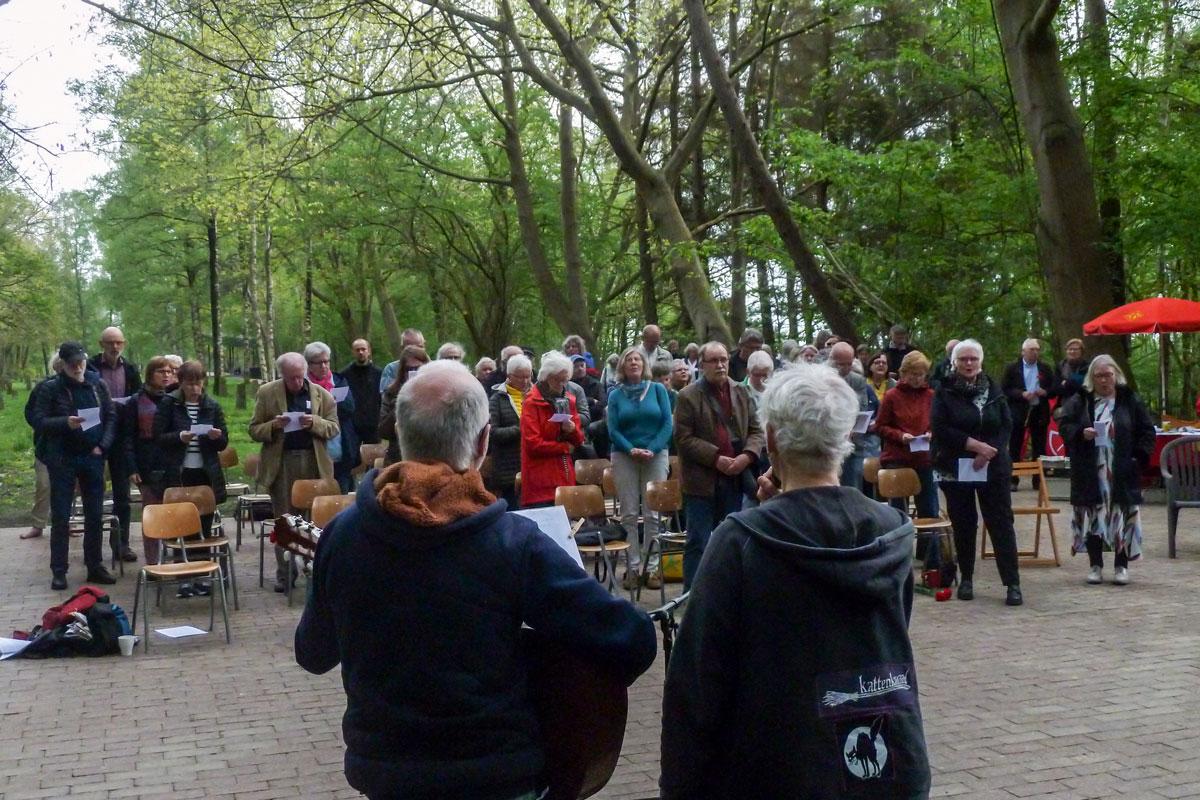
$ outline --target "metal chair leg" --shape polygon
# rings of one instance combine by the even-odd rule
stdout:
[[[221,591],[223,618],[225,628],[227,645],[231,643],[231,636],[227,606],[227,599],[224,587],[223,575],[219,583]],[[236,597],[236,587],[235,589],[235,599]]]

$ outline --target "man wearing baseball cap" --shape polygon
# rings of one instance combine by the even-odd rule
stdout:
[[[111,584],[117,582],[104,566],[101,537],[101,515],[105,488],[104,469],[106,455],[113,445],[116,431],[116,416],[108,390],[97,374],[87,370],[87,355],[81,343],[67,341],[60,346],[59,354],[64,370],[39,393],[32,415],[33,427],[38,434],[37,457],[48,467],[51,490],[51,589],[66,590],[69,550],[69,522],[77,482],[82,495],[85,526],[83,546],[88,583]]]

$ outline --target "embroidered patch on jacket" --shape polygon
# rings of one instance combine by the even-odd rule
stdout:
[[[884,664],[858,670],[819,675],[816,680],[817,714],[823,718],[861,715],[869,711],[893,710],[902,708],[909,709],[916,707],[916,688],[915,673],[911,664]]]
[[[887,723],[889,716],[883,713],[873,718],[860,718],[843,720],[836,724],[838,741],[842,743],[843,785],[846,789],[866,788],[862,785],[878,781],[892,781],[895,777],[895,759],[893,751],[889,749]]]

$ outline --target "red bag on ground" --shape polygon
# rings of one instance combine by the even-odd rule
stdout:
[[[65,622],[73,612],[85,613],[98,602],[109,602],[108,595],[103,591],[93,586],[80,586],[76,593],[64,604],[49,608],[43,615],[41,626],[45,630],[53,630]]]

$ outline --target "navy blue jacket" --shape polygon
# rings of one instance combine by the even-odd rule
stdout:
[[[527,687],[527,670],[517,643],[523,622],[586,658],[608,668],[628,685],[653,662],[658,641],[649,616],[624,600],[611,595],[529,520],[506,512],[504,500],[444,527],[412,527],[377,504],[374,469],[360,483],[355,506],[339,514],[323,531],[316,554],[309,597],[295,637],[295,659],[305,670],[321,674],[340,664],[348,703],[343,722],[346,777],[351,786],[368,795],[422,799],[505,800],[533,789],[544,759]]]
[[[192,423],[180,390],[176,390],[165,395],[160,403],[154,422],[155,441],[160,451],[160,462],[164,471],[163,487],[182,486],[182,469],[188,447],[179,437],[181,432],[190,429]],[[201,395],[197,423],[210,425],[219,430],[221,435],[215,440],[204,436],[198,437],[203,464],[217,503],[223,503],[226,499],[226,483],[218,454],[228,446],[228,431],[223,411],[214,398],[206,393]]]
[[[37,458],[49,468],[62,466],[77,457],[87,455],[97,445],[106,455],[113,445],[117,427],[117,414],[106,387],[95,372],[85,371],[83,384],[79,384],[64,374],[42,383],[35,392],[34,408],[27,418],[34,428]],[[86,431],[69,427],[68,417],[77,416],[79,408],[97,407],[101,408],[101,425]]]
[[[730,515],[713,533],[699,567],[668,670],[663,701],[661,797],[665,800],[726,800],[734,798],[917,800],[929,796],[930,775],[913,654],[907,631],[913,596],[912,553],[914,529],[903,513],[867,498],[856,489],[830,486],[785,492],[754,509]]]

